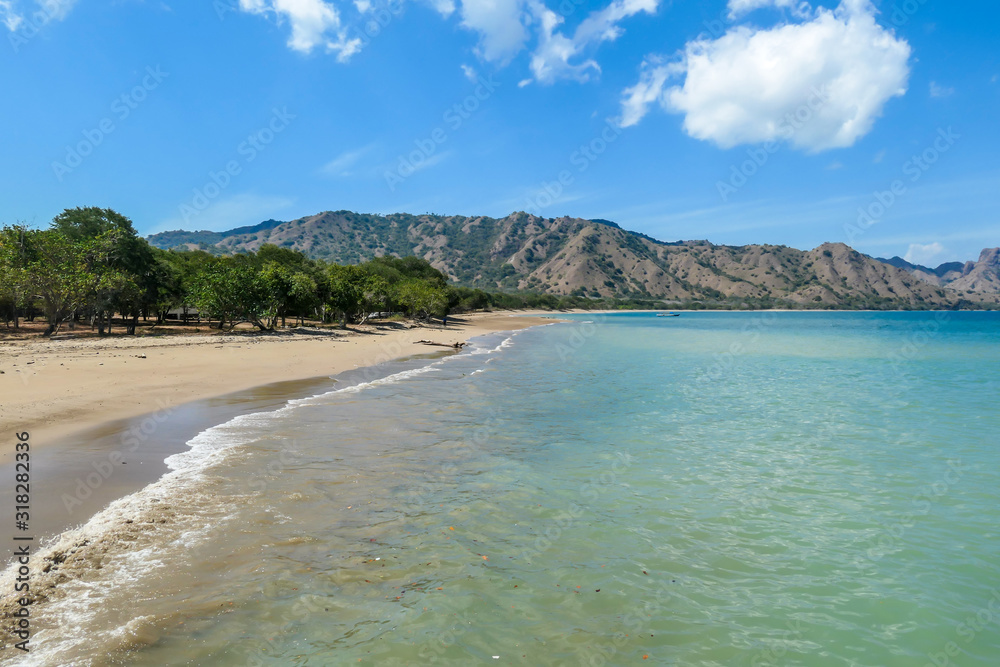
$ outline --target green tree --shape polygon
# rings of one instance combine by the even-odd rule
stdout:
[[[396,285],[393,299],[408,316],[418,319],[425,320],[434,315],[440,316],[445,314],[448,303],[447,291],[433,282],[417,279],[407,279]]]
[[[110,282],[117,280],[119,276],[111,274],[99,275],[91,270],[93,258],[100,255],[104,250],[99,240],[74,241],[57,230],[21,230],[21,247],[23,266],[30,292],[39,302],[49,324],[44,335],[49,336],[57,332],[61,324],[72,316],[73,312],[84,305],[96,291],[103,289]]]
[[[339,316],[341,329],[346,329],[348,320],[353,318],[360,311],[363,298],[362,284],[366,276],[363,270],[356,266],[350,266],[330,265],[328,269],[328,293],[327,304],[333,312]]]
[[[149,300],[158,292],[155,281],[159,274],[155,270],[154,254],[148,243],[137,234],[130,219],[114,210],[95,207],[65,209],[53,219],[51,229],[63,235],[75,244],[96,240],[99,251],[91,254],[90,270],[102,278],[100,288],[93,296],[91,303],[98,325],[98,332],[103,336],[106,320],[107,332],[111,331],[112,315],[116,312],[129,319],[126,325],[128,334],[134,334],[139,317],[151,304]]]
[[[27,231],[24,226],[6,226],[0,230],[0,299],[10,308],[9,315],[5,312],[5,321],[13,320],[15,329],[19,328],[20,319],[19,310],[28,304],[31,287],[30,275],[27,269],[25,238]]]
[[[272,283],[254,264],[252,260],[242,256],[213,259],[195,277],[190,293],[196,306],[210,315],[220,320],[220,330],[229,322],[231,329],[243,322],[251,323],[263,331],[273,330],[277,318],[278,302]]]

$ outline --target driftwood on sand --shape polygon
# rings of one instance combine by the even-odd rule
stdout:
[[[456,342],[451,344],[441,343],[436,342],[428,340],[420,340],[415,342],[415,344],[421,344],[435,346],[445,347],[449,348],[460,349],[464,347],[467,344],[463,342]]]

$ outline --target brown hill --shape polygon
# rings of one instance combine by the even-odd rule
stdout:
[[[422,256],[461,284],[474,287],[527,290],[560,294],[661,299],[674,302],[721,301],[758,307],[788,304],[808,307],[895,308],[954,307],[967,304],[968,295],[921,280],[908,271],[858,253],[844,244],[825,244],[809,252],[773,245],[721,246],[704,241],[663,242],[622,228],[607,221],[564,217],[543,219],[520,211],[503,218],[396,214],[381,216],[337,210],[286,222],[271,221],[229,232],[168,232],[150,237],[150,242],[162,248],[199,247],[218,253],[248,252],[268,243],[300,250],[313,258],[349,264],[385,254]],[[977,299],[996,304],[998,298],[977,293]]]

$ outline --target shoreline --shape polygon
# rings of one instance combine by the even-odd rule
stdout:
[[[489,313],[465,318],[448,327],[422,326],[371,335],[352,331],[345,335],[304,335],[290,340],[285,336],[179,336],[150,342],[132,339],[61,341],[58,351],[45,350],[46,357],[17,356],[21,363],[40,367],[25,385],[35,390],[13,395],[10,382],[0,388],[0,416],[7,431],[30,433],[33,480],[50,493],[34,494],[32,511],[34,536],[44,543],[86,523],[109,504],[154,483],[170,471],[164,459],[186,450],[188,441],[201,432],[241,415],[278,408],[290,401],[329,391],[344,381],[368,381],[403,363],[457,353],[447,348],[413,344],[425,338],[467,342],[472,338],[550,323],[551,319],[526,315]],[[163,368],[194,352],[202,366],[196,378],[175,375],[163,390]],[[37,393],[64,389],[52,378],[61,369],[69,375],[90,374],[67,396],[38,402]],[[128,363],[124,355],[149,354],[135,363],[143,374],[134,386],[128,379],[112,377]],[[0,474],[5,479],[14,479],[13,447],[0,451]],[[259,359],[265,354],[271,361],[253,373],[244,373],[248,355]],[[18,410],[33,411],[43,416],[33,421],[16,422],[7,415]],[[54,363],[52,357],[72,359],[75,369],[65,370],[66,361]],[[0,348],[0,361],[12,347],[27,346],[22,342]],[[164,393],[149,400],[158,382]],[[152,373],[141,367],[142,361],[152,361]],[[93,392],[93,385],[104,385],[105,393]],[[114,348],[122,340],[130,345]],[[81,354],[94,354],[81,362]],[[206,382],[207,372],[216,376]],[[230,381],[236,371],[240,379]]]
[[[414,344],[428,337],[447,344],[498,331],[517,330],[553,321],[532,313],[511,313],[474,313],[451,320],[450,326],[377,324],[366,330],[300,329],[272,334],[177,335],[152,338],[119,338],[68,340],[35,339],[0,343],[0,428],[8,432],[30,432],[33,452],[107,423],[173,410],[189,402],[225,396],[281,382],[315,380],[443,349]],[[11,447],[0,450],[0,465],[13,459]]]
[[[400,365],[420,363],[461,352],[438,348],[400,344],[398,355],[386,354],[386,358],[367,365],[352,362],[363,358],[345,345],[347,357],[340,360],[342,371],[303,379],[289,379],[227,394],[189,401],[175,409],[164,423],[127,458],[133,465],[123,474],[113,470],[99,485],[86,510],[69,520],[66,515],[49,522],[53,529],[58,521],[63,525],[44,534],[34,529],[37,542],[31,555],[33,605],[43,604],[58,596],[62,583],[73,582],[90,568],[106,566],[108,553],[149,533],[158,524],[173,523],[175,514],[185,512],[182,506],[167,502],[159,503],[157,489],[176,476],[165,463],[165,457],[184,451],[193,436],[242,416],[284,407],[289,401],[326,392],[345,381],[345,386],[367,382],[398,371]],[[108,450],[120,455],[122,429],[154,416],[149,413],[93,423],[70,436],[64,435],[37,449],[32,446],[33,478],[48,487],[47,473],[65,467],[68,459],[75,458],[77,463],[106,465]],[[493,314],[462,323],[459,338],[464,341],[492,334],[512,332],[552,323],[551,318]],[[0,595],[0,611],[8,628],[18,603],[10,585]],[[45,502],[52,507],[61,506],[64,488],[51,487]],[[0,572],[0,582],[11,583],[11,562],[7,561]],[[428,337],[427,326],[405,331],[416,340]],[[187,408],[203,411],[201,422],[184,418]],[[74,442],[83,446],[80,451],[67,450]],[[150,499],[139,492],[147,488],[153,490]],[[33,503],[32,514],[36,514],[42,503]],[[0,465],[0,469],[12,467],[13,461]],[[104,429],[97,441],[89,438]],[[97,521],[96,532],[87,526]],[[36,519],[33,528],[44,524]],[[457,333],[458,325],[447,329]],[[31,616],[39,613],[36,605]]]

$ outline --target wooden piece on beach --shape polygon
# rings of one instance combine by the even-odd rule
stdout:
[[[440,343],[428,340],[420,340],[413,343],[416,344],[420,344],[450,348],[457,349],[461,349],[467,344],[463,342],[457,342],[450,344]]]

